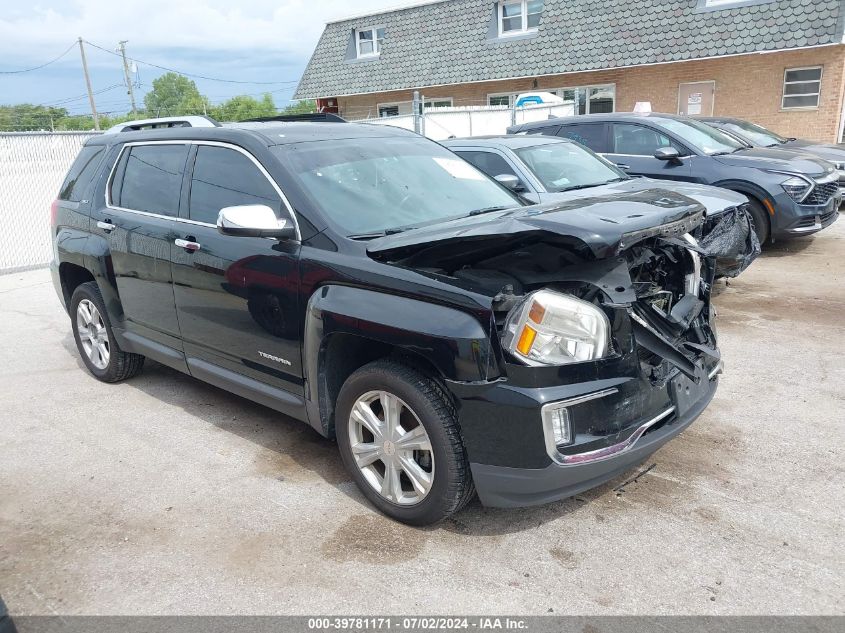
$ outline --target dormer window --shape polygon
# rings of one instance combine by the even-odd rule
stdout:
[[[385,34],[385,29],[382,27],[369,27],[371,28],[359,29],[356,32],[356,38],[357,54],[358,58],[362,58],[379,56],[384,42]]]
[[[698,0],[697,11],[700,12],[714,11],[724,9],[731,9],[745,6],[770,3],[775,0]]]
[[[543,9],[543,0],[502,0],[499,4],[498,10],[499,26],[499,37],[517,35],[535,32],[539,25]]]

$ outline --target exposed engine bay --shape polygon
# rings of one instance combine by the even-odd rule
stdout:
[[[541,205],[507,211],[498,216],[473,217],[375,240],[366,249],[371,257],[413,269],[469,291],[489,297],[505,361],[517,364],[550,367],[620,358],[630,362],[636,353],[644,376],[656,384],[666,382],[680,372],[698,385],[719,365],[709,294],[716,274],[716,254],[696,241],[706,217],[702,206],[688,198],[660,190],[556,205]]]
[[[569,248],[550,242],[533,242],[452,270],[428,268],[427,272],[448,277],[470,290],[492,297],[492,304],[500,337],[506,342],[513,337],[507,331],[510,316],[531,293],[550,290],[579,299],[600,309],[615,326],[608,352],[621,351],[616,337],[620,314],[627,314],[638,343],[638,353],[643,373],[654,383],[665,383],[677,368],[692,379],[696,377],[696,359],[703,354],[718,357],[709,301],[710,289],[715,273],[715,258],[706,253],[688,233],[679,237],[659,235],[642,239],[610,259],[594,260]],[[541,364],[512,353],[511,360],[523,364]]]

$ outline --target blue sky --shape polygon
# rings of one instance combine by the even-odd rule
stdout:
[[[0,72],[34,67],[58,56],[79,37],[114,52],[119,40],[128,40],[127,52],[130,57],[189,73],[249,82],[275,82],[271,85],[227,83],[195,79],[200,91],[216,103],[238,94],[271,92],[278,107],[286,106],[327,21],[395,6],[398,0],[252,0],[240,7],[230,0],[91,0],[35,0],[29,4],[17,0],[0,0]],[[74,48],[58,62],[39,70],[20,74],[0,74],[0,105],[26,102],[66,107],[71,113],[83,113],[89,110],[78,47]],[[87,45],[86,50],[94,91],[105,91],[96,96],[97,108],[103,112],[128,112],[129,106],[120,58]],[[138,63],[138,79],[143,87],[135,92],[139,106],[152,81],[164,71]]]

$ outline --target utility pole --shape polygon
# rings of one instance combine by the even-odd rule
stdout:
[[[129,67],[127,62],[125,48],[126,40],[119,42],[119,50],[122,55],[125,78],[128,89],[128,94],[130,98],[131,107],[133,115],[137,117],[137,111],[132,81],[130,75]]]
[[[92,115],[94,122],[95,130],[99,131],[100,129],[98,115],[96,109],[88,68],[82,39],[80,36],[78,40],[87,89]]]

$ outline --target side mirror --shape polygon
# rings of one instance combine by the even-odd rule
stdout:
[[[680,159],[680,155],[677,149],[673,147],[662,147],[657,149],[654,153],[654,157],[659,160],[668,161],[676,161]]]
[[[287,225],[286,220],[277,219],[275,212],[267,205],[240,205],[222,208],[218,216],[217,227],[219,232],[225,235],[245,237],[267,237],[279,239],[291,239],[296,237],[295,227]]]
[[[514,192],[520,192],[525,191],[525,188],[518,177],[512,174],[502,174],[494,177],[494,179],[502,185]]]

